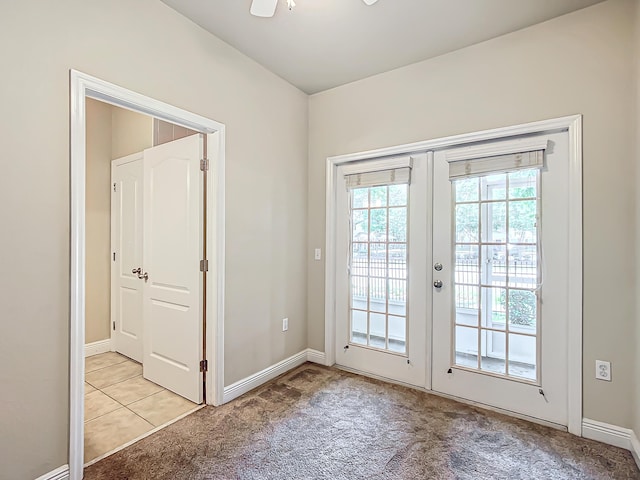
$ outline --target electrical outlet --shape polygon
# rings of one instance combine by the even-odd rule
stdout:
[[[288,330],[288,318],[284,318],[282,322],[282,330],[283,332]]]
[[[610,362],[606,361],[596,360],[596,379],[607,381],[611,381],[611,366]]]

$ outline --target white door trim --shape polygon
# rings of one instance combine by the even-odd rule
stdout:
[[[326,254],[325,279],[325,343],[326,365],[334,365],[336,356],[335,333],[335,299],[336,261],[335,249],[336,241],[336,196],[337,170],[339,166],[352,162],[396,155],[407,155],[438,150],[449,147],[468,145],[473,143],[531,134],[536,134],[567,130],[569,135],[569,169],[570,181],[568,188],[570,222],[569,227],[569,313],[568,324],[569,332],[567,349],[568,355],[568,431],[576,435],[582,435],[582,266],[582,115],[574,115],[558,118],[429,140],[408,144],[337,156],[328,157],[326,165],[326,239],[325,250]]]
[[[224,325],[225,231],[224,177],[225,171],[225,125],[74,70],[70,70],[70,141],[71,191],[70,206],[71,212],[70,293],[70,405],[69,458],[70,480],[81,480],[83,475],[84,441],[84,358],[85,318],[85,220],[86,116],[85,101],[87,97],[145,114],[207,134],[212,141],[209,147],[210,169],[207,173],[208,184],[212,187],[208,198],[207,249],[210,254],[211,271],[217,272],[208,279],[206,295],[207,303],[207,359],[212,368],[207,373],[206,380],[209,387],[207,398],[209,404],[222,405],[224,361]]]

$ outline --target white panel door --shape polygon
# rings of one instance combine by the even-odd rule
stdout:
[[[202,276],[199,265],[203,249],[202,221],[203,215],[202,173],[199,167],[203,152],[202,135],[194,135],[149,149],[144,151],[144,215],[143,268],[146,276],[143,299],[144,337],[143,373],[145,378],[157,383],[196,403],[202,403],[203,383],[199,363],[202,358],[202,319],[201,284]]]
[[[336,263],[336,364],[370,374],[421,387],[428,386],[427,363],[427,336],[429,295],[426,293],[430,252],[428,245],[429,207],[430,197],[427,185],[430,163],[426,154],[412,156],[411,184],[385,185],[347,189],[344,175],[345,167],[338,168],[337,188]]]
[[[112,191],[111,224],[112,260],[111,279],[111,309],[113,350],[142,363],[143,355],[142,290],[145,284],[138,277],[137,271],[142,267],[142,209],[143,197],[142,162],[143,154],[139,153],[112,161]]]
[[[565,192],[569,177],[568,134],[564,132],[541,136],[549,141],[544,168],[492,174],[450,182],[446,151],[434,152],[434,236],[433,261],[443,265],[442,271],[434,272],[433,299],[433,356],[432,389],[437,391],[561,425],[568,424],[567,400],[568,272],[568,199]]]

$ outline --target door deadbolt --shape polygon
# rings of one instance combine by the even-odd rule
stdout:
[[[437,271],[441,271],[443,269],[443,265],[440,263],[435,263],[434,265],[434,269]]]
[[[435,280],[433,284],[435,288],[442,288],[443,284],[444,283],[440,280]]]
[[[132,269],[132,273],[135,274],[141,275],[142,271],[141,267],[139,267],[135,269]]]

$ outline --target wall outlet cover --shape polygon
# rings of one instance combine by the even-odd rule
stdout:
[[[609,361],[596,360],[596,379],[607,381],[611,381],[611,365]]]

